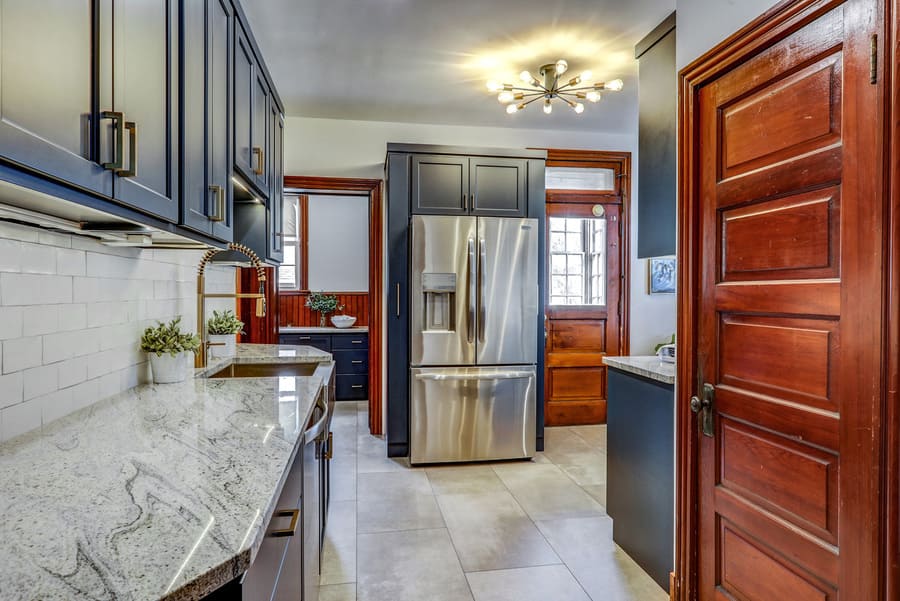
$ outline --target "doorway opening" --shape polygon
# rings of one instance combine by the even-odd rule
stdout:
[[[602,363],[603,355],[624,355],[628,353],[629,228],[630,153],[549,149],[546,180],[547,241],[546,271],[548,279],[546,304],[545,383],[544,415],[547,427],[606,423],[607,368]]]

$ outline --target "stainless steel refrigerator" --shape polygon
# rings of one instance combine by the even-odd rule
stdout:
[[[536,441],[536,384],[538,288],[538,220],[532,219],[416,215],[412,220],[411,237],[410,372],[410,462],[427,463],[524,458],[534,456]]]

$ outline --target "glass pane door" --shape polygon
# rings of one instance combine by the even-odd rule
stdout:
[[[550,245],[550,305],[605,305],[607,272],[606,265],[606,220],[598,218],[549,217]]]

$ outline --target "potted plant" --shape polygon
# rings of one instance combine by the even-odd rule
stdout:
[[[239,333],[243,333],[244,322],[240,321],[232,310],[225,310],[221,312],[214,310],[212,317],[208,319],[207,324],[208,339],[213,346],[210,347],[210,352],[212,356],[217,357],[231,356],[235,354],[236,346],[236,340],[235,336]]]
[[[188,356],[200,349],[200,338],[195,334],[181,332],[180,326],[181,318],[180,316],[167,323],[157,322],[157,326],[147,328],[142,335],[140,344],[141,350],[149,353],[154,383],[171,383],[183,381],[187,374]]]
[[[320,317],[319,322],[320,327],[326,327],[328,314],[338,311],[343,310],[344,305],[339,304],[337,297],[334,295],[325,293],[321,292],[311,292],[306,301],[306,306],[314,311],[318,312]]]

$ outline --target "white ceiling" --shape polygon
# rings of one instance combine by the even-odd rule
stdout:
[[[637,66],[633,52],[634,45],[674,10],[674,0],[252,0],[242,3],[289,116],[526,128],[631,132],[636,122]],[[528,69],[536,75],[539,66],[565,57],[574,73],[592,69],[595,80],[624,79],[625,90],[609,94],[597,105],[586,103],[586,111],[579,116],[560,104],[551,115],[544,115],[538,102],[516,115],[509,115],[484,86],[489,79],[513,81],[521,70]]]

